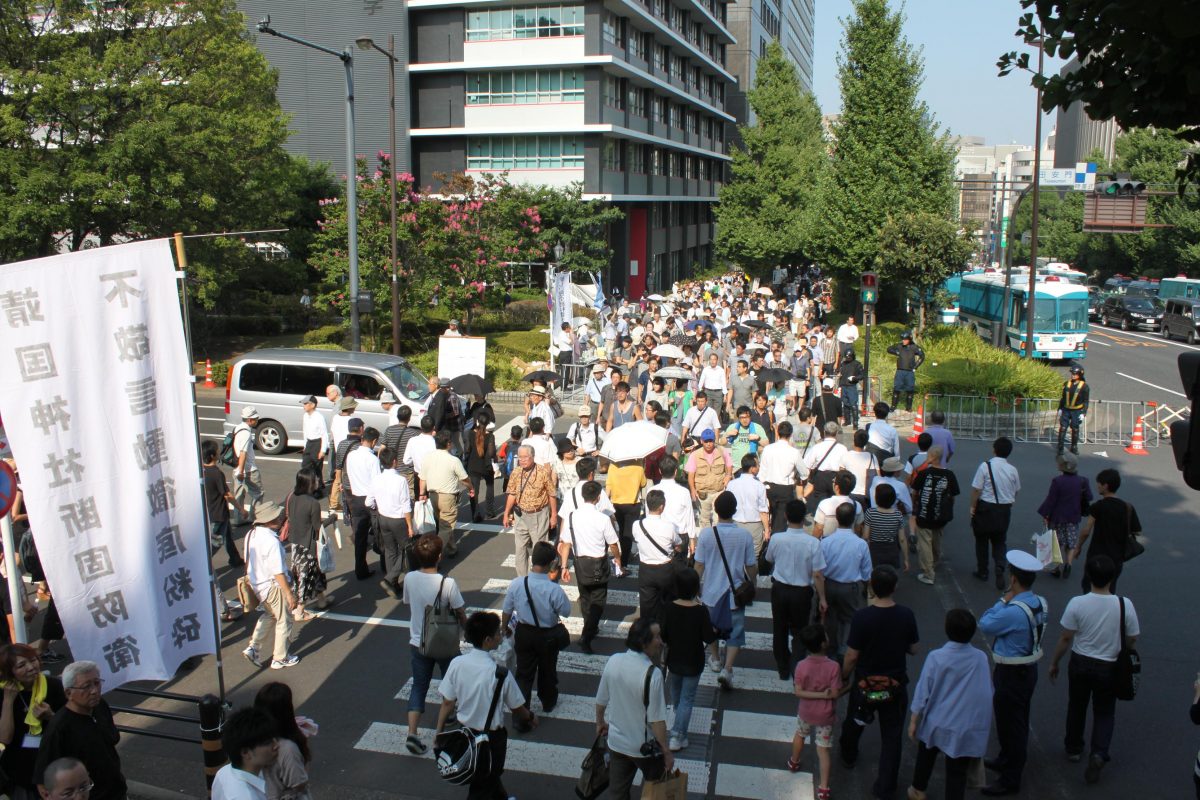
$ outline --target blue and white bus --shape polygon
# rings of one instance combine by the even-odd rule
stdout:
[[[1035,289],[1033,357],[1053,360],[1085,358],[1087,353],[1088,313],[1088,293],[1085,286],[1063,282],[1038,282]],[[959,324],[970,327],[985,340],[991,341],[995,323],[1003,323],[1007,346],[1023,356],[1026,351],[1026,313],[1028,298],[1028,279],[1015,279],[1010,288],[1011,295],[1008,307],[1004,307],[1004,275],[964,275],[959,295]]]

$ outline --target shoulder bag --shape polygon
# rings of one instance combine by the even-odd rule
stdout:
[[[652,734],[642,745],[640,749],[641,760],[639,765],[643,774],[644,781],[649,782],[661,779],[665,772],[665,757],[660,743]],[[647,669],[644,679],[643,698],[645,725],[643,733],[649,730],[648,719],[648,709],[652,676],[656,666],[652,663]]]
[[[585,586],[606,585],[611,575],[611,570],[608,557],[607,548],[604,554],[598,557],[581,556],[578,552],[578,545],[573,522],[575,510],[568,517],[568,525],[571,535],[578,584]]]
[[[461,725],[442,732],[435,737],[434,751],[435,763],[441,778],[448,783],[462,786],[470,783],[478,776],[491,775],[494,765],[488,730],[476,731]],[[504,666],[496,666],[496,683],[484,726],[491,725],[508,673]]]
[[[460,654],[460,628],[458,619],[450,605],[448,599],[443,602],[443,589],[448,576],[443,576],[434,603],[424,609],[423,621],[424,625],[420,650],[422,655],[435,660],[450,659]]]
[[[570,635],[564,624],[561,621],[548,629],[552,634],[552,643],[560,650],[567,649],[570,644]],[[536,612],[536,607],[529,586],[529,579],[527,575],[523,580],[523,584],[529,605],[531,614],[534,620],[534,626],[540,630],[542,629],[538,616]]]
[[[253,586],[248,577],[249,561],[248,557],[249,541],[254,529],[253,528],[244,541],[243,552],[243,558],[247,564],[247,573],[238,577],[236,584],[237,597],[243,608],[243,613],[248,614],[254,611],[260,605],[260,599],[256,593]]]
[[[1130,561],[1145,552],[1145,547],[1139,540],[1132,530],[1131,520],[1132,516],[1132,506],[1126,501],[1126,537],[1123,554],[1123,562]]]
[[[1113,692],[1115,697],[1120,700],[1127,701],[1133,700],[1139,688],[1141,667],[1140,656],[1135,648],[1127,644],[1125,629],[1125,605],[1123,597],[1118,596],[1120,625],[1119,630],[1120,649],[1115,664]]]
[[[743,608],[753,604],[757,588],[742,566],[743,579],[739,584],[735,585],[719,533],[714,525],[713,532],[734,599],[738,608]]]
[[[582,800],[596,800],[604,794],[609,785],[609,756],[606,737],[599,734],[581,764],[581,774],[575,788],[575,795]]]
[[[682,565],[684,560],[682,554],[676,551],[666,549],[651,536],[645,526],[643,519],[639,519],[638,524],[644,537],[648,540],[653,547],[669,559],[667,563],[674,568],[672,574]]]

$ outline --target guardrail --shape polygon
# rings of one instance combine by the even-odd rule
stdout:
[[[946,426],[958,439],[989,440],[1005,436],[1017,442],[1057,443],[1060,423],[1057,398],[1018,398],[1006,399],[993,396],[931,395],[921,397],[926,425],[931,411],[942,411],[946,416]],[[1080,444],[1105,445],[1129,445],[1137,423],[1142,420],[1145,447],[1158,447],[1164,437],[1158,419],[1160,405],[1151,401],[1093,400],[1080,431]],[[1069,430],[1066,442],[1070,442]]]
[[[118,693],[196,706],[197,712],[196,716],[110,702],[110,707],[114,715],[122,714],[163,720],[199,727],[199,736],[159,730],[155,730],[120,724],[115,726],[120,732],[167,740],[201,745],[206,782],[210,793],[216,772],[228,761],[221,747],[220,736],[227,707],[217,696],[210,694],[199,697],[158,690],[123,686],[111,691]]]

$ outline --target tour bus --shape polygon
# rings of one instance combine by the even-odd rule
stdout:
[[[1088,293],[1085,286],[1062,282],[1035,283],[1035,305],[1033,357],[1052,360],[1085,358],[1087,351],[1088,311]],[[1006,345],[1021,355],[1025,355],[1026,315],[1028,296],[1028,278],[1014,280],[1010,288],[1011,295],[1008,307],[1004,308],[1004,275],[968,275],[963,278],[959,298],[959,324],[972,327],[983,339],[991,341],[995,323],[1004,324]]]
[[[1173,278],[1165,278],[1160,281],[1158,295],[1160,299],[1165,300],[1173,298],[1200,298],[1200,279],[1190,279],[1181,275]]]

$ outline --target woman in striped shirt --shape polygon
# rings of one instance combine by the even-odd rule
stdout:
[[[875,504],[865,514],[863,534],[868,543],[873,566],[889,565],[898,570],[902,567],[905,572],[909,571],[909,561],[907,549],[903,545],[900,535],[905,519],[904,515],[896,506],[896,493],[894,488],[887,484],[879,484],[875,489]]]

